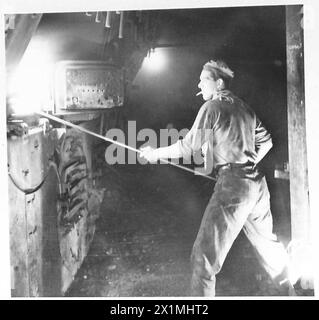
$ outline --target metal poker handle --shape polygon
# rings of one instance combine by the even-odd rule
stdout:
[[[96,133],[74,124],[68,121],[61,119],[50,114],[43,112],[39,111],[35,113],[52,120],[73,128],[93,136],[112,143],[140,154],[141,152],[142,151],[132,147],[117,141],[111,139]],[[214,181],[217,180],[212,177],[203,174],[194,170],[181,165],[177,164],[174,163],[164,159],[159,160],[165,163],[179,168],[185,171],[187,171],[193,173],[193,174],[202,176],[206,178]]]

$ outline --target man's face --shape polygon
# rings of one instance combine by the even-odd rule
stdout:
[[[217,90],[217,81],[219,80],[216,81],[212,78],[209,71],[205,70],[204,69],[201,73],[200,77],[200,81],[198,85],[198,88],[200,88],[204,100],[206,101],[210,99],[216,94]]]

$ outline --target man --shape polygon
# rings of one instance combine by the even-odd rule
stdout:
[[[272,147],[272,138],[250,107],[228,90],[229,84],[234,74],[224,62],[211,60],[204,65],[200,77],[199,87],[203,98],[206,102],[201,107],[191,129],[183,139],[170,146],[154,149],[147,147],[141,150],[140,156],[153,163],[162,158],[170,158],[189,157],[196,151],[203,149],[205,156],[206,168],[210,162],[217,172],[218,178],[214,188],[214,192],[206,208],[191,255],[192,266],[191,295],[198,296],[215,296],[215,276],[219,272],[234,241],[242,228],[256,251],[259,259],[266,270],[277,283],[284,283],[289,288],[293,288],[287,279],[288,256],[283,246],[272,232],[272,217],[270,209],[269,192],[265,178],[258,169],[257,165]]]

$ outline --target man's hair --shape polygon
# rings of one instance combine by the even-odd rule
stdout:
[[[224,87],[225,89],[229,88],[230,83],[232,78],[234,77],[234,73],[228,66],[224,61],[220,60],[211,60],[203,65],[203,70],[209,71],[212,78],[216,81],[219,79],[222,79],[224,83]]]

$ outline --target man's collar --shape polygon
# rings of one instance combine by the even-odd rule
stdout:
[[[212,98],[212,100],[220,100],[220,101],[224,100],[228,102],[233,103],[233,99],[232,95],[233,95],[231,91],[229,90],[221,90],[217,92]]]

